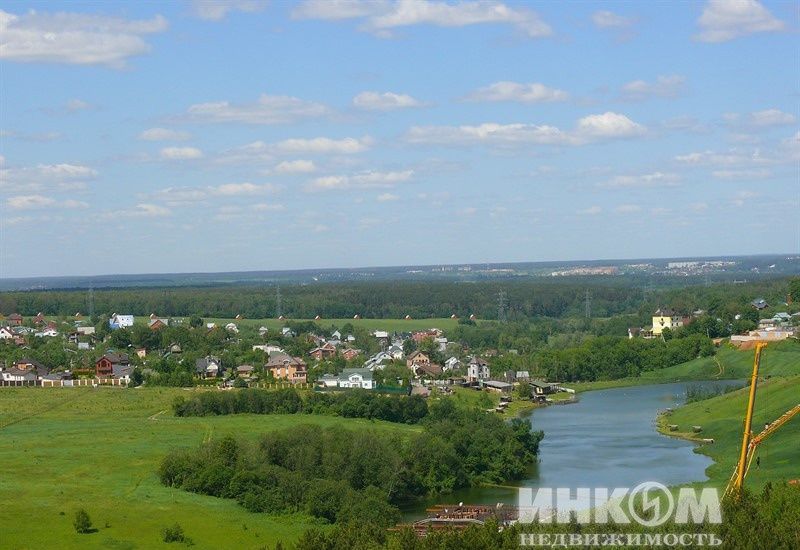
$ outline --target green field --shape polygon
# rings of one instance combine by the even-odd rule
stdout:
[[[255,437],[262,432],[304,423],[326,426],[357,426],[378,430],[413,431],[415,427],[375,421],[311,415],[242,415],[177,418],[168,410],[174,398],[191,390],[166,388],[121,389],[117,388],[3,388],[0,392],[0,460],[5,470],[0,479],[0,502],[5,503],[6,520],[0,533],[0,549],[74,548],[105,548],[122,549],[172,547],[162,542],[161,529],[178,522],[199,548],[272,548],[279,539],[289,543],[316,521],[308,516],[274,517],[247,512],[234,501],[194,494],[161,486],[156,473],[161,459],[173,448],[197,446],[205,439],[227,435]],[[99,532],[86,535],[76,535],[72,525],[74,513],[80,506],[87,510]]]
[[[689,404],[679,408],[671,414],[660,417],[659,428],[663,433],[697,440],[697,434],[692,434],[692,426],[698,425],[702,427],[701,438],[713,438],[715,443],[701,445],[697,451],[710,457],[716,462],[706,472],[712,484],[722,487],[726,485],[738,460],[741,443],[743,424],[749,389],[744,387],[736,392]],[[760,445],[756,455],[761,457],[761,465],[757,468],[754,461],[745,482],[747,487],[755,489],[770,481],[800,479],[800,416],[799,414],[775,432]],[[800,402],[800,376],[764,380],[758,384],[752,431],[756,434],[762,430],[766,423],[774,421],[785,412]],[[678,424],[678,432],[666,431],[667,424]]]
[[[334,326],[340,328],[349,323],[356,327],[360,327],[371,331],[376,330],[385,330],[389,332],[405,332],[435,328],[445,330],[454,328],[457,324],[457,320],[446,318],[416,319],[323,319],[315,321],[311,319],[291,319],[284,321],[272,318],[262,319],[240,319],[204,318],[204,322],[213,322],[220,326],[224,326],[232,321],[240,327],[250,327],[257,328],[265,326],[272,331],[279,332],[282,327],[286,326],[286,322],[300,322],[313,321],[321,327],[326,328]]]

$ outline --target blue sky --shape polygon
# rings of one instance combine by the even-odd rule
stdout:
[[[800,252],[799,13],[796,3],[746,0],[671,3],[360,1],[238,2],[0,2],[0,277],[88,274],[247,270],[504,261],[525,261]]]

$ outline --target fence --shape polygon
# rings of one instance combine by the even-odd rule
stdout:
[[[0,387],[76,387],[113,386],[124,387],[128,385],[124,380],[107,378],[93,379],[57,380],[52,380],[16,381],[0,380]]]

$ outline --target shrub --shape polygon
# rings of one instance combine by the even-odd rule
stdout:
[[[191,544],[192,542],[190,538],[186,537],[182,527],[177,523],[172,526],[167,527],[162,530],[163,540],[166,543],[180,542],[183,543]]]
[[[81,508],[75,514],[73,522],[74,527],[77,533],[82,534],[89,533],[93,531],[91,519],[85,509]]]

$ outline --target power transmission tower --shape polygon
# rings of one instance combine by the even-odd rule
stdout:
[[[591,296],[589,290],[585,290],[585,315],[586,319],[590,319],[591,317]]]
[[[280,288],[278,285],[276,288],[276,317],[281,317],[282,315],[282,298]]]
[[[507,305],[506,294],[504,290],[500,290],[498,294],[498,321],[502,323],[502,322],[506,322],[507,318],[507,311],[506,313]]]
[[[88,299],[88,311],[89,317],[91,320],[94,316],[94,291],[93,286],[90,286],[88,292],[87,301]]]

